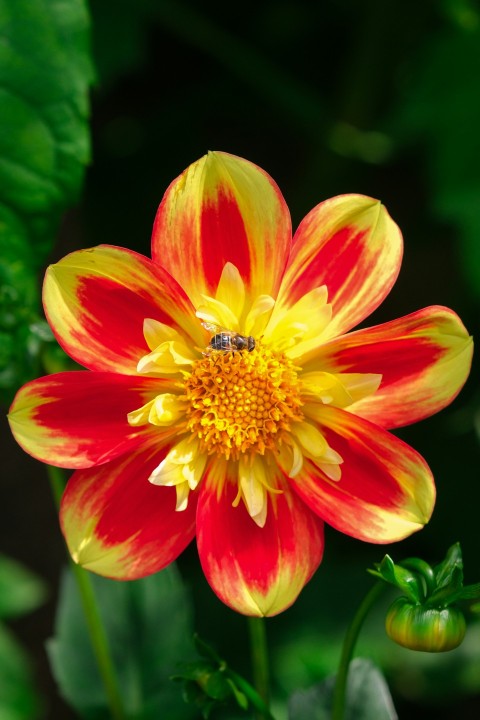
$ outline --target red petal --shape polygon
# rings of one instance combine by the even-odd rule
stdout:
[[[280,303],[291,306],[312,289],[326,284],[328,291],[328,300],[333,306],[333,316],[327,332],[330,337],[334,337],[352,328],[377,308],[389,292],[399,272],[403,248],[401,233],[379,201],[360,195],[343,195],[328,200],[315,207],[303,220],[294,236],[292,249],[280,294]]]
[[[197,541],[201,563],[209,584],[221,600],[233,609],[246,615],[268,616],[277,614],[291,605],[319,565],[323,554],[323,524],[288,487],[282,495],[269,495],[266,525],[261,529],[250,517],[242,501],[237,507],[231,507],[237,492],[237,482],[227,481],[222,492],[218,495],[215,480],[205,478],[200,493],[197,517]]]
[[[332,481],[310,462],[306,463],[301,473],[290,481],[297,492],[309,507],[330,525],[350,536],[373,543],[385,543],[400,540],[420,529],[430,519],[435,499],[435,489],[432,475],[423,458],[404,442],[377,426],[339,409],[319,406],[316,419],[330,446],[341,455],[344,461],[340,480]]]
[[[61,373],[41,378],[28,383],[19,390],[10,409],[9,420],[13,434],[23,449],[34,457],[49,464],[70,468],[84,468],[109,461],[123,453],[136,447],[154,432],[157,443],[164,441],[172,429],[163,432],[151,426],[136,428],[129,426],[127,419],[128,412],[137,409],[164,390],[166,383],[156,379],[80,371]]]
[[[138,361],[148,350],[143,333],[143,319],[151,318],[181,330],[199,343],[204,342],[200,325],[184,292],[172,277],[146,257],[125,249],[108,246],[102,246],[72,253],[47,270],[44,286],[44,305],[48,320],[60,344],[71,357],[89,369],[121,372],[135,375]]]
[[[168,188],[157,213],[152,236],[152,257],[175,277],[185,290],[197,308],[202,302],[201,293],[213,296],[226,261],[233,263],[239,270],[252,300],[259,294],[275,294],[279,286],[291,241],[291,225],[289,213],[281,192],[270,176],[255,165],[241,158],[221,152],[211,152],[190,166]]]
[[[154,486],[148,480],[149,475],[165,456],[166,450],[160,451],[154,446],[120,458],[100,467],[76,471],[69,481],[61,503],[61,525],[68,546],[74,560],[84,567],[101,575],[122,580],[136,579],[157,572],[176,559],[194,537],[195,528],[196,496],[191,492],[187,509],[181,512],[175,512],[176,498],[176,488]]]
[[[315,359],[311,358],[307,366],[317,367],[334,372],[382,373],[382,382],[376,393],[350,406],[349,411],[387,428],[394,428],[412,423],[436,413],[451,402],[460,391],[469,374],[473,349],[472,341],[457,315],[447,308],[437,306],[427,308],[393,321],[346,335],[318,349]]]

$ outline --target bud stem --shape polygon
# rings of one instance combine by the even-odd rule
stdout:
[[[348,628],[344,639],[341,656],[336,678],[333,696],[332,716],[332,720],[343,720],[344,716],[346,694],[349,666],[360,630],[366,617],[378,598],[386,587],[386,583],[380,579],[370,590],[364,598],[352,620]]]

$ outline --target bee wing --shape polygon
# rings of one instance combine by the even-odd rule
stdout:
[[[204,328],[209,332],[215,334],[216,334],[222,331],[224,329],[219,326],[213,323],[207,322],[202,321],[201,323]]]

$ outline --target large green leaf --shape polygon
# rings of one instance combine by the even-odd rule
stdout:
[[[192,655],[192,612],[187,592],[175,567],[171,566],[162,572],[142,580],[123,583],[91,575],[94,590],[110,645],[128,718],[139,720],[158,720],[161,716],[173,720],[187,720],[193,716],[193,710],[186,706],[181,696],[181,688],[170,680],[177,668],[176,664]],[[85,718],[97,720],[110,717],[105,695],[89,640],[81,603],[73,576],[69,572],[63,579],[55,635],[48,643],[48,651],[54,675],[65,699]]]
[[[76,201],[83,176],[84,166],[89,161],[88,108],[88,86],[93,78],[89,50],[88,17],[84,0],[0,0],[0,24],[3,41],[0,45],[0,197],[2,212],[2,238],[11,240],[15,245],[12,249],[18,258],[22,244],[35,245],[35,257],[31,252],[27,260],[38,266],[52,246],[54,238],[50,235],[64,209]]]
[[[386,682],[379,669],[369,660],[358,658],[351,663],[349,670],[348,683],[345,712],[345,720],[397,720],[397,715]],[[299,691],[293,694],[289,702],[289,720],[331,720],[332,708],[332,699],[335,677],[330,677],[323,682],[305,691]]]
[[[0,0],[0,189],[0,338],[2,350],[0,354],[0,389],[13,387],[37,373],[36,361],[42,345],[34,331],[38,318],[38,273],[53,245],[60,220],[65,209],[77,201],[86,164],[90,156],[88,121],[88,88],[93,76],[89,47],[89,18],[84,0]]]

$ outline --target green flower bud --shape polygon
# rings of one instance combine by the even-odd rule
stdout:
[[[439,652],[451,650],[459,646],[463,640],[466,630],[466,624],[463,614],[457,607],[435,608],[413,603],[406,597],[400,597],[395,600],[388,611],[385,624],[386,631],[390,638],[399,644],[409,649],[430,652]]]

